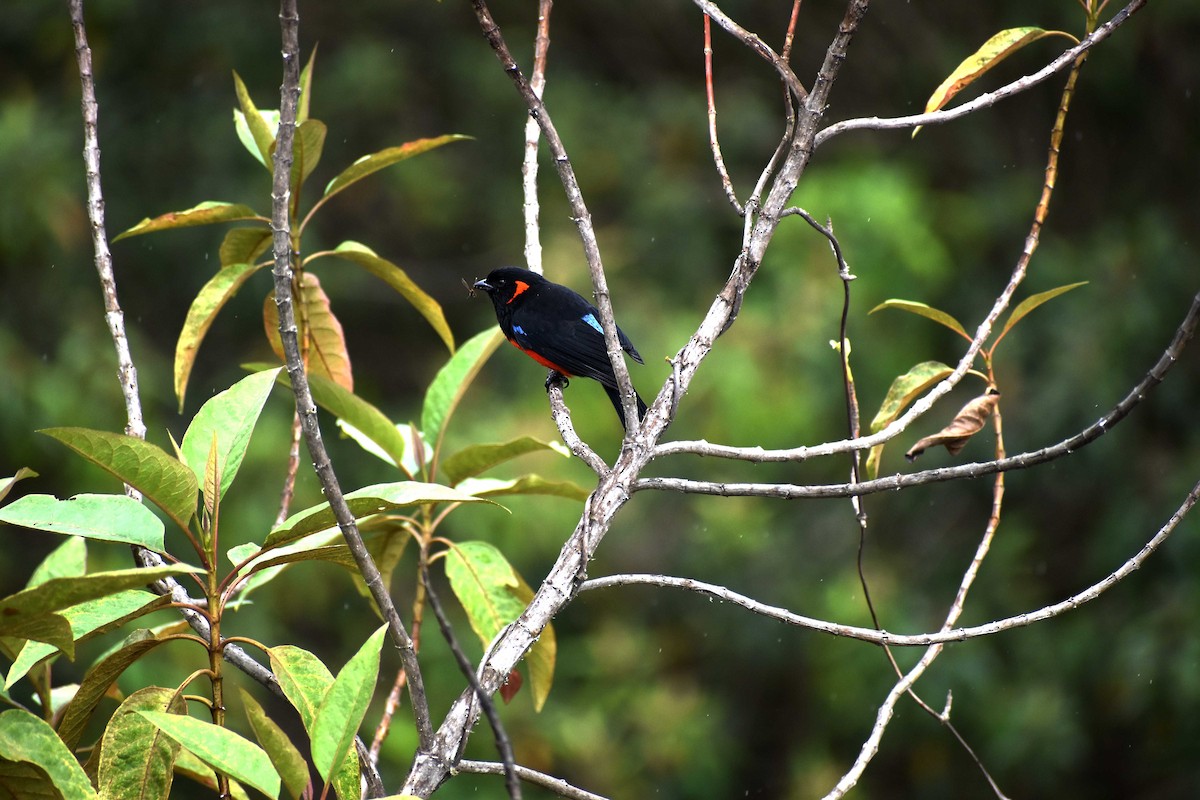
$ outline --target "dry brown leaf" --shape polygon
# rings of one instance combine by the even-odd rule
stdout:
[[[965,405],[948,425],[937,433],[920,439],[904,456],[912,462],[928,448],[943,445],[951,455],[957,455],[962,449],[970,438],[981,430],[999,402],[1000,392],[994,387],[989,387],[985,394],[975,398]]]

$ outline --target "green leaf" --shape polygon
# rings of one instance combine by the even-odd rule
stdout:
[[[254,117],[248,117],[241,109],[233,109],[233,118],[236,134],[240,142],[253,157],[268,170],[272,169],[269,156],[263,156],[260,152],[251,129],[249,120]],[[278,110],[258,110],[257,117],[265,123],[271,136],[271,144],[273,147],[275,135],[278,129],[280,114]]]
[[[404,444],[404,450],[399,461],[394,458],[391,452],[384,450],[373,438],[357,428],[346,419],[337,419],[337,425],[343,435],[353,440],[368,453],[399,469],[410,477],[416,476],[421,470],[421,464],[429,464],[432,457],[432,449],[413,425],[405,423],[394,425],[396,432]]]
[[[356,519],[394,510],[408,506],[440,503],[489,502],[440,484],[411,481],[402,481],[368,486],[345,495],[345,499],[352,513]],[[287,543],[306,535],[333,527],[336,521],[328,503],[322,503],[296,513],[268,535],[262,548],[269,549]]]
[[[308,61],[302,70],[299,80],[300,92],[297,110],[297,123],[302,123],[309,118],[309,112],[312,90],[312,77],[318,45],[314,45]]]
[[[146,218],[114,238],[114,242],[133,236],[164,230],[234,221],[266,219],[247,205],[216,201],[206,201],[186,210],[166,213],[155,218]]]
[[[471,626],[485,647],[504,626],[515,620],[523,608],[513,591],[519,584],[515,571],[500,551],[488,542],[468,541],[452,545],[446,554],[446,574],[452,589],[466,612]]]
[[[930,387],[940,381],[953,372],[952,368],[940,362],[927,360],[916,365],[907,372],[894,379],[882,405],[869,426],[872,433],[882,430],[898,418],[910,404]],[[868,456],[865,468],[870,479],[876,477],[884,445],[880,444],[872,448]]]
[[[377,407],[331,380],[323,376],[309,375],[310,388],[315,402],[340,420],[351,425],[359,432],[371,440],[396,465],[403,463],[406,447],[405,439],[398,429]],[[285,372],[281,377],[281,381],[289,381]]]
[[[276,770],[281,777],[284,786],[290,795],[298,800],[308,786],[309,780],[308,766],[302,755],[279,725],[269,718],[263,708],[251,694],[240,687],[239,691],[246,714],[256,738],[267,754]]]
[[[62,614],[71,627],[72,636],[76,644],[111,630],[166,605],[172,601],[169,597],[161,597],[145,590],[128,590],[116,594],[91,600],[68,608]],[[9,689],[43,659],[54,654],[58,650],[53,646],[39,641],[27,641],[10,668],[4,687]]]
[[[1059,31],[1049,31],[1036,27],[1019,27],[1001,31],[990,38],[974,53],[959,64],[933,93],[927,102],[925,109],[927,113],[942,108],[952,97],[1009,56],[1031,42],[1049,36],[1063,36],[1078,45],[1078,40],[1070,34]]]
[[[10,619],[0,619],[0,636],[15,640],[31,640],[47,642],[72,658],[74,657],[74,643],[69,623],[61,614],[46,612],[23,615]]]
[[[180,746],[141,715],[151,713],[175,719],[185,719],[186,708],[182,696],[174,690],[160,687],[147,687],[135,692],[123,701],[107,725],[101,743],[98,779],[98,786],[103,798],[169,798],[173,776],[173,766]],[[164,713],[161,709],[169,709],[171,713]]]
[[[13,503],[0,508],[0,522],[54,533],[129,544],[164,553],[164,527],[162,521],[144,505],[124,495],[82,494],[67,500],[59,500],[53,496],[36,494],[23,496]]]
[[[11,477],[0,479],[0,502],[7,496],[12,488],[18,481],[32,477],[37,477],[38,473],[26,467],[22,467]]]
[[[294,141],[295,151],[291,176],[291,186],[294,197],[298,196],[304,182],[319,163],[328,129],[324,123],[314,119],[308,119],[298,124]]]
[[[525,495],[529,494],[553,496],[580,501],[584,501],[591,494],[589,490],[571,481],[552,481],[535,474],[527,474],[514,479],[468,478],[457,485],[456,489],[478,497],[493,497],[505,495]]]
[[[294,646],[287,645],[268,649],[272,668],[286,697],[298,711],[306,731],[312,736],[316,717],[325,696],[334,681],[332,674],[313,654]],[[345,759],[334,778],[334,787],[342,800],[357,800],[359,789],[359,767],[357,759]]]
[[[505,338],[497,326],[479,333],[463,344],[437,374],[427,390],[422,411],[421,431],[428,442],[440,442],[443,429],[466,390],[486,361]]]
[[[448,483],[453,487],[465,479],[482,473],[502,463],[529,453],[549,450],[570,459],[570,451],[558,442],[548,442],[524,436],[504,443],[496,444],[483,444],[466,447],[444,460],[441,465],[441,469]]]
[[[198,480],[204,480],[206,460],[215,435],[221,482],[219,496],[223,498],[239,469],[255,426],[268,396],[282,368],[275,368],[248,376],[206,401],[191,422],[184,436],[181,448],[184,462],[191,468]]]
[[[143,656],[167,640],[149,630],[141,629],[130,634],[117,649],[100,660],[87,672],[77,692],[63,712],[58,734],[67,747],[73,749],[77,746],[96,707],[105,696],[109,688],[124,671]]]
[[[139,711],[141,715],[216,770],[273,798],[278,798],[280,779],[266,753],[257,745],[228,729],[190,717],[151,711]]]
[[[54,578],[71,577],[86,574],[87,558],[87,547],[85,539],[78,537],[69,537],[49,554],[35,569],[25,588],[32,588]]]
[[[296,646],[284,645],[267,649],[272,669],[286,698],[298,712],[304,727],[310,734],[320,705],[328,689],[334,681],[333,675],[314,654]]]
[[[220,264],[223,269],[238,264],[252,263],[269,248],[273,240],[272,230],[266,226],[232,228],[228,231],[219,249]]]
[[[432,138],[418,139],[400,146],[390,148],[361,157],[331,181],[325,189],[324,196],[329,197],[339,192],[354,183],[380,170],[404,160],[452,142],[474,139],[474,137],[456,134],[451,134]]]
[[[353,749],[354,738],[364,717],[378,678],[380,655],[388,628],[384,624],[372,634],[358,651],[344,666],[326,693],[318,710],[311,733],[313,761],[320,775],[328,781]]]
[[[353,379],[350,360],[341,323],[331,310],[329,299],[321,286],[318,277],[309,271],[302,275],[301,297],[305,308],[299,308],[300,299],[296,298],[296,313],[305,315],[310,336],[307,369],[310,376],[317,375],[329,378],[348,390],[353,391]],[[279,314],[273,290],[266,298],[263,311],[265,332],[272,348],[281,361],[286,361],[279,330]]]
[[[94,800],[98,796],[75,757],[46,722],[24,710],[13,709],[0,713],[0,784],[10,797],[38,798],[59,796],[73,800]]]
[[[278,125],[278,112],[274,112],[274,122],[269,122],[254,104],[244,83],[236,71],[233,71],[235,88],[241,111],[240,120],[235,111],[235,125],[238,129],[239,137],[250,153],[255,156],[264,167],[271,170],[270,153],[275,141],[276,132]],[[243,134],[243,129],[248,134],[250,141]]]
[[[56,613],[81,603],[143,586],[170,575],[201,572],[197,568],[179,564],[169,566],[120,570],[75,577],[53,578],[39,585],[0,600],[0,634],[48,642],[63,650],[69,657],[74,657],[69,625],[63,619],[62,624],[66,629],[67,641],[61,642],[61,630],[51,631],[56,638],[46,638],[37,630],[26,630],[30,626],[43,625],[48,614],[60,619]]]
[[[1088,283],[1087,280],[1065,285],[1030,296],[1017,305],[1010,314],[1003,328],[995,340],[993,347],[1006,335],[1013,326],[1033,310],[1051,299]]]
[[[140,491],[162,509],[181,529],[186,529],[196,510],[199,487],[195,476],[186,466],[154,445],[131,436],[75,427],[47,428],[38,432],[54,438],[84,457]]]
[[[357,242],[344,241],[331,254],[360,266],[385,282],[401,295],[420,313],[439,335],[449,350],[454,353],[454,340],[440,304],[410,279],[404,271],[393,263],[380,257],[368,247]]]
[[[968,335],[962,325],[954,317],[947,313],[918,302],[896,299],[890,299],[872,309],[869,313],[874,313],[879,310],[889,308],[902,310],[922,316],[937,322],[954,331],[969,341],[973,338]]]
[[[249,277],[262,267],[247,261],[222,268],[205,284],[192,302],[176,345],[174,368],[174,386],[180,409],[182,413],[186,389],[199,347],[220,310],[239,290]]]

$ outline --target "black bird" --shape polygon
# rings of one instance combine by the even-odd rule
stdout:
[[[567,287],[551,282],[534,272],[515,267],[504,267],[492,271],[486,278],[475,282],[473,288],[485,291],[492,301],[501,330],[510,343],[544,366],[566,377],[584,377],[596,380],[603,386],[624,427],[625,422],[621,396],[613,368],[608,357],[598,310],[582,296]],[[618,326],[617,335],[622,348],[638,363],[643,363],[642,358],[624,332]],[[647,406],[635,392],[639,422],[644,417]]]

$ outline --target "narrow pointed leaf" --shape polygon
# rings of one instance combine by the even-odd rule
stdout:
[[[267,755],[261,748],[243,737],[225,728],[187,716],[140,710],[140,715],[155,725],[168,736],[189,750],[216,770],[273,798],[278,798],[280,780]]]
[[[316,403],[342,421],[348,423],[378,446],[394,464],[401,464],[404,460],[406,448],[405,438],[391,421],[376,407],[364,399],[323,376],[309,375],[310,388]],[[280,382],[289,383],[287,373],[281,373]]]
[[[101,744],[98,783],[102,798],[167,799],[169,795],[173,778],[173,765],[179,750],[178,744],[141,715],[151,713],[178,719],[186,719],[183,715],[186,711],[182,697],[175,690],[159,687],[147,687],[132,694],[123,701],[107,725]],[[171,709],[169,714],[162,709]]]
[[[353,391],[353,379],[349,357],[341,324],[331,310],[329,300],[316,276],[307,271],[303,276],[301,298],[297,298],[296,314],[305,316],[310,334],[307,367],[309,375],[316,375],[328,378],[349,391]],[[282,342],[280,338],[278,309],[273,290],[264,301],[264,327],[272,348],[281,361],[285,360]],[[303,301],[303,310],[298,306]]]
[[[451,134],[432,138],[418,139],[400,146],[389,148],[360,158],[332,180],[325,189],[324,196],[329,197],[339,192],[355,182],[391,165],[452,142],[474,139],[473,137],[456,134]]]
[[[411,280],[405,272],[395,264],[380,257],[368,247],[357,242],[344,241],[331,254],[356,264],[385,282],[409,302],[426,320],[433,328],[451,352],[454,352],[454,340],[440,304]]]
[[[182,528],[186,529],[196,510],[199,485],[194,474],[188,467],[156,446],[140,439],[126,435],[75,427],[47,428],[38,432],[56,439],[121,480],[139,490],[163,510]]]
[[[925,317],[941,324],[957,333],[969,341],[973,338],[968,335],[962,325],[951,315],[922,303],[897,299],[890,299],[872,309],[869,313],[874,313],[882,309],[899,309]]]
[[[233,109],[233,120],[237,137],[240,142],[251,155],[261,164],[269,170],[272,168],[269,156],[263,156],[258,147],[253,133],[250,128],[250,118],[240,109]],[[271,135],[271,143],[273,146],[275,134],[278,129],[280,115],[278,110],[270,110],[262,109],[258,111],[257,117],[265,123]]]
[[[201,572],[198,568],[180,564],[167,566],[127,569],[95,573],[74,577],[53,578],[34,587],[0,599],[0,629],[7,622],[20,616],[57,612],[84,602],[130,589],[140,588],[168,576]]]
[[[240,689],[241,700],[255,737],[264,749],[282,780],[283,786],[292,797],[299,800],[309,783],[309,770],[303,756],[280,726],[268,717],[265,711],[253,696],[244,689]]]
[[[219,249],[219,256],[221,267],[226,268],[236,264],[252,263],[269,248],[272,242],[272,232],[268,226],[262,226],[234,228],[227,232]]]
[[[25,710],[13,709],[0,713],[0,785],[11,797],[48,798],[59,796],[73,800],[95,800],[97,795],[86,775],[73,754],[62,742],[49,724]]]
[[[313,760],[319,774],[328,781],[353,750],[353,742],[364,717],[378,678],[380,655],[387,631],[387,625],[378,628],[341,670],[327,692],[317,712],[311,735]]]
[[[1013,309],[1000,333],[994,341],[999,342],[1017,322],[1041,305],[1053,298],[1084,285],[1089,282],[1083,281],[1062,286],[1033,295],[1025,299]]]
[[[0,479],[0,501],[3,501],[17,482],[24,479],[32,477],[37,477],[38,473],[26,467],[21,467],[13,476]]]
[[[990,38],[974,53],[959,64],[933,93],[927,102],[925,111],[930,112],[942,108],[953,96],[976,80],[997,64],[1029,43],[1048,36],[1062,36],[1077,44],[1078,40],[1069,34],[1061,31],[1049,31],[1036,27],[1018,27],[1001,31]]]
[[[243,143],[247,144],[247,148],[266,168],[271,169],[270,152],[274,143],[278,124],[277,119],[273,125],[263,118],[250,96],[247,88],[238,73],[234,70],[235,89],[241,110],[243,123],[255,146],[251,149],[243,138]]]
[[[215,436],[220,474],[220,497],[224,496],[238,472],[255,426],[268,396],[282,368],[275,368],[248,376],[205,402],[188,427],[181,446],[184,460],[199,480],[204,478],[208,452]]]
[[[166,213],[155,218],[146,218],[114,238],[114,242],[125,238],[163,230],[243,220],[260,220],[265,219],[247,205],[215,201],[206,201],[186,210]]]
[[[70,658],[74,658],[74,642],[69,623],[61,614],[50,612],[24,614],[7,619],[0,619],[0,635],[13,640],[30,640],[48,643],[61,651]]]
[[[327,692],[334,682],[333,675],[315,655],[297,647],[285,645],[268,649],[272,670],[276,676],[285,695],[299,714],[305,729],[312,738],[317,714]],[[333,785],[341,800],[357,800],[360,774],[358,759],[345,759],[338,770]]]
[[[426,393],[422,410],[421,431],[427,442],[439,442],[445,424],[452,415],[466,390],[486,361],[504,339],[503,334],[496,327],[481,332],[465,342],[461,346],[437,374]]]
[[[509,479],[479,478],[469,478],[464,480],[455,487],[459,490],[474,496],[487,498],[507,495],[540,495],[560,497],[584,502],[591,491],[571,481],[552,481],[535,474],[527,474],[517,478]]]
[[[94,710],[107,693],[109,688],[126,669],[146,654],[167,640],[151,631],[143,629],[130,634],[117,649],[100,660],[87,672],[78,690],[64,711],[57,732],[66,746],[73,749],[77,747]]]
[[[66,500],[59,500],[52,495],[24,495],[7,506],[0,507],[0,522],[60,534],[129,544],[147,548],[159,552],[164,552],[164,527],[162,521],[144,505],[124,495],[82,494]]]
[[[413,505],[458,502],[489,502],[440,484],[408,481],[368,486],[345,495],[345,499],[353,515],[357,519]],[[301,537],[336,525],[336,521],[328,503],[322,503],[295,514],[268,535],[263,545],[264,549],[276,547]]]
[[[182,413],[186,389],[199,347],[220,310],[235,295],[250,276],[262,267],[248,261],[221,268],[205,285],[192,302],[176,345],[174,368],[174,389]]]
[[[63,611],[62,615],[68,622],[76,645],[162,607],[171,602],[169,597],[160,596],[144,590],[128,590],[116,594],[84,602]],[[35,641],[27,641],[10,668],[4,687],[8,690],[41,660],[56,653],[58,649],[49,644]]]
[[[302,70],[299,80],[300,94],[297,109],[297,124],[302,123],[309,118],[312,90],[312,79],[317,49],[315,44],[308,61]]]
[[[504,443],[473,445],[457,452],[442,462],[441,469],[448,483],[452,486],[467,478],[478,475],[502,463],[529,453],[549,450],[568,458],[571,452],[558,442],[548,442],[525,436]]]

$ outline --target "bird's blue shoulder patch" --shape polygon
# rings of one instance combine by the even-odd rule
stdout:
[[[603,330],[602,326],[593,313],[589,313],[583,317],[582,320],[584,322],[601,334],[603,334]]]
[[[515,325],[512,328],[514,332],[522,335],[526,335],[524,330],[521,326]]]

